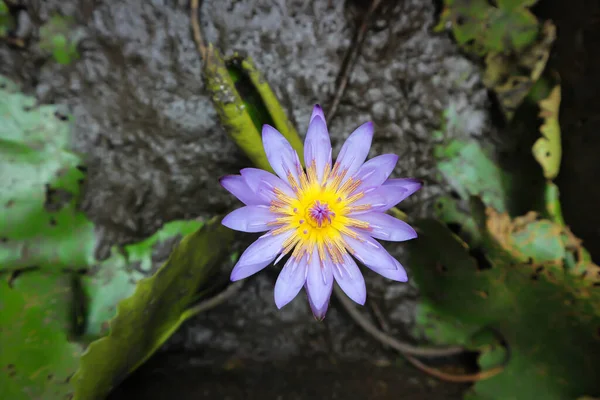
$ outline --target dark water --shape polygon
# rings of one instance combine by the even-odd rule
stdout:
[[[173,366],[174,360],[167,361],[164,357],[156,357],[147,368],[148,372],[136,374],[124,385],[115,391],[111,400],[138,398],[143,399],[170,399],[176,394],[178,400],[212,399],[233,400],[241,399],[256,400],[270,399],[293,400],[318,399],[372,399],[451,400],[460,399],[465,385],[442,383],[432,378],[428,378],[414,369],[404,366],[378,366],[368,362],[333,361],[318,357],[305,359],[295,358],[282,362],[272,361],[260,363],[252,363],[230,366],[228,370],[187,367],[176,373],[159,365],[161,362]]]
[[[75,148],[85,154],[88,174],[83,208],[99,228],[98,256],[105,256],[110,246],[138,240],[151,234],[164,223],[174,219],[204,217],[229,210],[236,203],[218,184],[217,178],[249,165],[247,160],[227,138],[219,123],[200,76],[201,63],[191,38],[187,1],[126,1],[50,0],[29,2],[27,12],[32,28],[28,50],[19,51],[0,45],[0,72],[14,79],[43,102],[64,104],[76,117]],[[188,322],[155,357],[120,388],[114,398],[141,398],[276,399],[355,398],[391,399],[404,398],[458,399],[463,386],[435,381],[405,365],[377,368],[374,364],[396,364],[396,354],[383,348],[356,327],[334,301],[324,323],[313,321],[303,295],[279,312],[272,301],[275,270],[249,279],[241,294],[227,303]],[[475,65],[460,54],[448,36],[430,33],[435,20],[434,4],[424,0],[386,1],[383,14],[375,18],[337,116],[329,125],[336,151],[351,130],[366,120],[373,120],[377,129],[372,154],[395,152],[401,156],[395,175],[425,178],[427,187],[403,208],[413,215],[427,215],[431,197],[448,189],[438,184],[430,154],[433,131],[440,126],[443,111],[451,106],[465,122],[461,131],[450,135],[483,138],[493,135],[488,96]],[[227,54],[241,49],[254,58],[300,131],[305,131],[313,103],[328,104],[342,59],[368,1],[205,0],[200,19],[207,39]],[[581,181],[598,175],[596,156],[597,96],[599,59],[588,41],[598,37],[599,29],[588,10],[599,10],[595,1],[580,9],[547,0],[540,11],[554,18],[560,29],[555,64],[563,76],[564,98],[561,121],[565,138],[565,160],[560,179],[566,217],[588,244],[598,244],[600,215],[595,210],[600,199],[598,188],[582,193]],[[406,338],[412,325],[416,292],[410,285],[392,283],[368,273],[369,300],[382,310],[395,334]],[[56,12],[76,18],[82,58],[69,66],[58,65],[36,47],[39,24]],[[402,244],[387,247],[402,260]],[[589,16],[586,24],[575,18],[582,13]]]

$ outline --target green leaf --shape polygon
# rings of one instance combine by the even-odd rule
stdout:
[[[0,176],[0,186],[3,190],[0,194],[0,270],[15,269],[35,266],[56,271],[68,268],[74,269],[92,265],[95,240],[92,223],[77,209],[80,193],[79,187],[85,175],[77,168],[81,161],[79,157],[66,149],[70,141],[71,124],[67,117],[61,114],[55,106],[38,106],[34,98],[21,94],[12,82],[0,76]]]
[[[415,333],[418,337],[421,335],[425,337],[431,342],[438,345],[467,345],[475,332],[479,331],[480,326],[476,324],[474,325],[463,322],[451,316],[446,315],[425,300],[417,305],[415,317]]]
[[[511,178],[495,164],[487,151],[483,149],[479,143],[472,141],[454,140],[448,143],[440,144],[435,147],[434,154],[438,160],[438,168],[446,180],[458,193],[464,200],[474,195],[481,196],[485,204],[502,211],[507,209],[506,188],[510,184]]]
[[[511,0],[497,1],[497,6],[486,0],[444,0],[445,7],[441,14],[438,30],[449,26],[453,33],[456,41],[463,49],[485,58],[486,68],[484,80],[485,85],[496,93],[502,110],[507,120],[511,120],[517,109],[541,75],[546,65],[552,44],[555,38],[555,28],[551,22],[547,21],[541,26],[532,12],[527,8],[536,2],[532,0]]]
[[[445,0],[440,26],[444,25],[449,22],[456,41],[463,48],[481,55],[491,52],[519,52],[534,42],[538,33],[538,22],[535,16],[526,8],[532,4],[531,0],[519,2],[514,0],[499,2],[498,7],[493,6],[486,0]]]
[[[34,271],[23,273],[14,280],[11,287],[6,279],[0,280],[0,398],[14,400],[28,399],[62,400],[68,398],[74,391],[69,379],[78,367],[82,349],[79,344],[69,341],[68,335],[72,328],[71,304],[72,300],[72,277],[67,274],[51,274]]]
[[[290,143],[299,154],[299,158],[303,163],[303,145],[293,125],[289,120],[272,90],[260,72],[254,65],[251,59],[235,55],[225,60],[221,56],[219,52],[211,45],[208,49],[208,55],[204,67],[204,73],[208,88],[211,93],[213,102],[223,125],[230,136],[256,167],[273,172],[267,158],[262,144],[261,133],[263,124],[272,124]]]
[[[133,295],[120,302],[117,307],[117,314],[110,322],[110,334],[92,343],[82,357],[81,366],[73,378],[76,388],[75,399],[95,400],[104,398],[109,391],[149,357],[190,315],[186,311],[199,288],[207,284],[225,253],[234,236],[233,231],[221,225],[219,220],[213,220],[198,231],[185,237],[171,254],[167,262],[151,277],[139,281]]]
[[[84,279],[84,284],[89,298],[86,335],[90,337],[99,337],[108,334],[108,322],[115,316],[117,305],[123,299],[131,296],[134,292],[137,284],[140,280],[153,274],[157,268],[157,264],[164,262],[176,241],[182,237],[193,233],[202,226],[202,222],[192,220],[190,221],[174,221],[166,224],[152,236],[140,242],[125,246],[122,250],[116,246],[112,249],[111,256],[97,265]]]
[[[552,46],[556,37],[556,28],[550,21],[546,21],[542,27],[540,37],[517,55],[509,54],[499,51],[490,51],[485,58],[486,68],[483,83],[495,92],[505,117],[510,121],[519,106],[532,90],[544,89],[541,87],[535,87],[536,82],[541,78],[547,64]]]
[[[489,29],[486,33],[486,37],[484,46],[489,51],[501,52],[516,51],[521,51],[534,42],[537,37],[539,29],[537,19],[528,9],[521,8],[511,10],[501,9],[491,9],[488,14],[488,19]]]
[[[561,98],[561,93],[560,86],[556,86],[552,90],[549,96],[539,102],[540,110],[539,116],[544,119],[544,124],[539,128],[542,135],[535,143],[532,149],[533,154],[544,170],[544,176],[548,179],[554,179],[558,174],[560,167],[562,153],[561,140],[561,134],[558,116]]]
[[[583,276],[572,269],[565,269],[568,254],[573,252],[573,244],[563,227],[546,220],[539,220],[533,213],[514,220],[489,208],[481,232],[486,238],[483,248],[489,264],[482,263],[471,256],[468,249],[441,222],[425,220],[416,224],[421,233],[418,241],[412,241],[411,261],[413,276],[422,294],[437,312],[466,324],[493,329],[501,334],[511,350],[511,358],[503,373],[476,383],[468,399],[560,400],[573,398],[597,391],[596,365],[600,362],[600,339],[597,335],[600,324],[600,294],[594,286],[598,281],[599,267],[586,260],[587,275]],[[482,369],[498,363],[501,354],[484,352],[479,361]]]

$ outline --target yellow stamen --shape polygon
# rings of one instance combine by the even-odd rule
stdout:
[[[348,169],[342,170],[337,162],[332,170],[330,162],[325,167],[322,180],[318,179],[316,160],[307,165],[307,172],[299,171],[297,178],[289,172],[286,176],[296,197],[291,197],[279,189],[272,189],[275,196],[270,205],[270,211],[280,216],[267,224],[274,228],[272,235],[292,232],[282,245],[284,254],[291,254],[294,259],[299,260],[306,256],[311,257],[316,252],[321,263],[329,259],[334,263],[343,263],[345,255],[353,250],[345,243],[344,236],[360,240],[359,236],[352,228],[369,229],[369,224],[349,216],[352,212],[369,210],[372,205],[352,205],[364,196],[363,191],[356,192],[361,183],[359,179],[351,178],[345,179]]]

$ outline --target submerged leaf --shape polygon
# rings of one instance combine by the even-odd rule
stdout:
[[[41,273],[37,271],[23,273],[9,283],[5,278],[0,283],[0,398],[14,400],[42,399],[47,400],[62,400],[69,397],[74,392],[70,378],[79,365],[79,358],[83,350],[82,346],[69,340],[69,335],[73,324],[71,312],[72,292],[72,278],[66,274]]]
[[[92,223],[77,209],[80,193],[79,186],[85,176],[79,168],[80,158],[66,149],[70,142],[71,121],[54,106],[39,106],[34,98],[21,94],[12,82],[0,77],[0,176],[0,185],[3,189],[0,194],[0,271],[34,266],[55,271],[86,267],[92,263],[95,240]]]
[[[216,269],[234,235],[233,231],[221,225],[219,220],[213,220],[196,232],[186,236],[174,250],[165,264],[152,276],[139,281],[133,295],[118,303],[116,316],[110,321],[110,334],[90,344],[87,350],[81,359],[81,367],[73,378],[76,389],[75,399],[93,400],[105,398],[108,392],[156,351],[189,315],[185,312],[194,298],[199,288],[206,285]]]

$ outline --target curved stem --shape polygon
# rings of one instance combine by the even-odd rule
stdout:
[[[199,9],[199,0],[191,0],[190,5],[190,17],[193,34],[194,41],[198,50],[203,61],[206,60],[207,53],[207,49],[202,33],[199,22],[199,17],[198,13]]]
[[[335,285],[334,291],[337,298],[348,313],[357,324],[378,341],[404,354],[409,355],[427,357],[442,357],[460,354],[464,352],[464,348],[459,346],[447,347],[442,348],[438,347],[428,347],[416,346],[399,340],[379,330],[375,325],[359,312],[350,299],[348,299],[339,287]]]
[[[383,1],[380,0],[372,0],[371,4],[362,21],[344,58],[336,83],[336,90],[328,111],[327,119],[330,123],[336,113],[341,100],[348,84],[352,69],[353,69],[360,52],[366,36],[368,25],[373,15]]]
[[[447,373],[428,366],[413,356],[432,357],[439,357],[455,355],[465,352],[464,348],[457,346],[441,348],[439,347],[428,347],[416,346],[399,340],[378,329],[375,325],[359,312],[350,299],[346,297],[342,290],[338,286],[334,286],[334,291],[337,298],[348,313],[357,324],[378,341],[395,349],[401,353],[414,367],[430,375],[442,380],[459,383],[475,382],[493,377],[503,371],[506,360],[502,365],[483,371],[473,374],[468,374],[460,375]]]
[[[243,281],[237,281],[228,286],[227,288],[214,296],[203,301],[185,310],[182,314],[182,320],[185,320],[202,312],[207,311],[223,303],[232,297],[239,292],[243,285]]]
[[[491,378],[504,370],[504,364],[487,370],[472,374],[462,374],[460,375],[447,373],[435,368],[430,367],[426,365],[419,360],[409,355],[404,354],[405,358],[414,366],[418,369],[441,380],[458,383],[464,383],[475,382]]]

